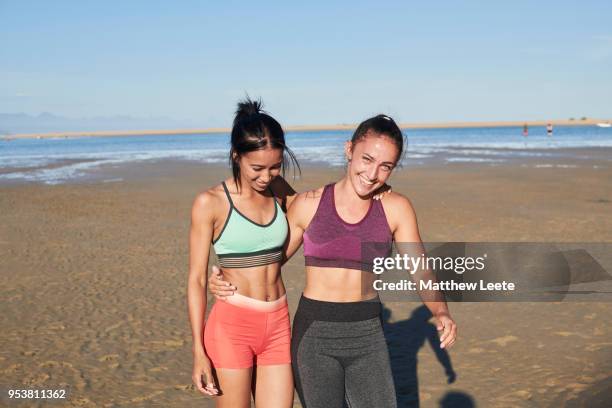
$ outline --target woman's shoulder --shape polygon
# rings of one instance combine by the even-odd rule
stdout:
[[[305,204],[311,204],[316,203],[317,205],[322,196],[325,189],[325,185],[321,187],[317,188],[303,192],[298,194],[296,200],[299,200]]]
[[[295,199],[288,213],[288,217],[297,225],[305,229],[309,226],[319,206],[324,189],[324,187],[309,190],[298,194]]]
[[[387,220],[395,241],[404,242],[419,242],[421,239],[418,230],[417,216],[412,203],[410,199],[404,195],[396,192],[390,192],[380,199],[381,200]]]
[[[290,209],[292,214],[298,214],[307,218],[314,214],[318,206],[323,193],[324,187],[318,188],[302,192],[297,194]]]
[[[381,198],[381,202],[385,210],[389,216],[397,215],[402,216],[409,214],[414,214],[414,208],[410,199],[406,196],[394,191],[390,191],[392,192],[387,193]]]
[[[226,196],[225,190],[223,187],[222,182],[208,189],[198,192],[195,197],[192,208],[192,213],[214,213],[216,208],[223,206],[224,197]]]
[[[221,182],[211,187],[206,190],[199,191],[196,195],[195,200],[204,204],[210,204],[219,199],[226,196],[225,190]]]

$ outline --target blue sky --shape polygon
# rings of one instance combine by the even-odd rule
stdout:
[[[612,116],[612,1],[513,1],[385,2],[333,1],[286,2],[126,1],[38,1],[0,0],[0,112],[36,114],[47,112],[69,117],[126,115],[137,117],[168,117],[199,126],[229,126],[236,101],[246,93],[263,99],[267,109],[284,124],[354,123],[382,111],[404,122],[508,120]]]

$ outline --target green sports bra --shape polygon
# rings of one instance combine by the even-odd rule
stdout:
[[[234,205],[225,182],[221,182],[229,202],[230,207],[226,221],[217,239],[212,241],[215,251],[219,260],[219,265],[223,268],[245,268],[265,265],[280,262],[282,258],[282,251],[288,232],[288,224],[280,205],[275,198],[275,211],[272,220],[266,224],[260,224],[253,221],[241,213]]]

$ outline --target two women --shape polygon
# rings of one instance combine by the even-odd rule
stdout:
[[[307,280],[294,320],[291,348],[292,365],[296,388],[304,407],[342,407],[345,401],[352,407],[396,407],[395,396],[388,355],[380,320],[381,306],[376,292],[371,285],[372,274],[365,271],[375,256],[388,256],[393,241],[421,243],[414,211],[408,199],[396,193],[388,193],[379,201],[372,199],[379,188],[385,184],[401,157],[403,150],[403,139],[401,131],[392,119],[384,115],[379,115],[362,122],[344,148],[348,163],[346,175],[339,181],[309,192],[300,194],[290,203],[287,215],[289,235],[284,248],[286,260],[304,243]],[[444,347],[452,345],[456,336],[456,326],[450,317],[444,301],[425,302],[439,322],[439,328],[444,330],[441,340]],[[222,296],[234,288],[210,277],[211,290]],[[237,295],[241,294],[244,283],[238,281],[224,268],[224,278],[239,288]],[[234,294],[224,298],[233,303]],[[220,378],[221,388],[226,387]],[[370,249],[362,252],[364,246]]]

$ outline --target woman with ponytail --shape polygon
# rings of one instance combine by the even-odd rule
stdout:
[[[199,194],[193,203],[190,236],[190,259],[187,297],[193,340],[193,382],[202,393],[216,397],[216,407],[250,407],[252,390],[257,407],[287,408],[293,405],[293,386],[290,351],[290,321],[284,285],[280,273],[283,246],[287,240],[288,226],[284,211],[295,195],[281,185],[275,186],[275,178],[285,171],[289,160],[300,169],[293,154],[286,145],[283,130],[276,120],[261,109],[261,103],[247,99],[239,104],[232,127],[230,158],[232,176],[209,190]],[[205,324],[207,271],[211,244],[214,248],[224,275],[239,287],[232,298],[215,302]]]

